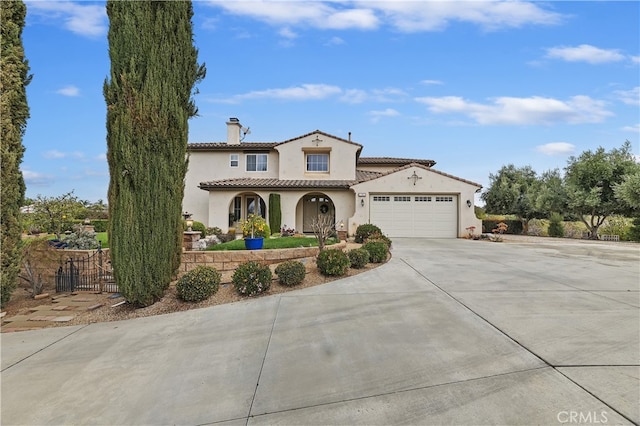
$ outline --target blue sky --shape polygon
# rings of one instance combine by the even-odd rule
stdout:
[[[346,139],[351,131],[353,141],[364,145],[362,156],[387,156],[434,159],[436,169],[488,186],[490,175],[506,164],[529,165],[539,173],[566,166],[568,157],[601,146],[608,150],[631,140],[635,154],[639,154],[640,116],[640,2],[506,2],[412,1],[406,2],[322,1],[195,1],[194,36],[200,62],[207,64],[207,78],[198,85],[196,100],[200,115],[190,121],[189,142],[218,142],[226,140],[226,119],[236,117],[252,131],[245,140],[259,142],[283,141],[318,129]],[[34,79],[26,89],[31,115],[23,142],[26,148],[22,169],[27,185],[27,197],[54,196],[73,190],[81,200],[106,200],[109,179],[106,158],[106,110],[102,89],[110,68],[106,35],[109,25],[104,2],[28,1],[23,41]]]

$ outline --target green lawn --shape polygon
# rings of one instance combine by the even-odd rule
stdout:
[[[100,243],[101,241],[101,247],[104,248],[108,248],[109,246],[108,240],[108,236],[107,232],[98,232],[100,233],[96,233],[96,238]]]
[[[280,249],[287,248],[310,247],[319,246],[316,237],[280,237],[278,238],[274,238],[264,239],[263,249]],[[245,250],[244,240],[242,239],[232,241],[215,245],[207,249],[209,250]],[[326,244],[327,245],[335,244],[337,241],[334,239],[329,239]]]

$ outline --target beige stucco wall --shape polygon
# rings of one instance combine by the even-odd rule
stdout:
[[[360,147],[358,145],[329,137],[323,134],[314,133],[307,136],[276,146],[276,150],[280,152],[279,179],[304,179],[319,180],[323,179],[342,180],[355,180],[355,170],[354,166],[356,159],[356,153]],[[317,150],[319,152],[330,150],[329,155],[330,160],[329,167],[329,173],[306,173],[305,149]],[[313,142],[317,138],[322,141],[317,143]]]
[[[335,206],[335,213],[336,223],[343,221],[346,226],[349,217],[353,216],[354,204],[354,196],[352,190],[335,190],[325,191],[303,190],[279,191],[280,197],[282,218],[280,223],[301,232],[303,228],[303,213],[302,200],[306,195],[315,194],[321,194],[330,198]],[[209,192],[208,214],[207,218],[203,223],[208,226],[216,226],[224,230],[228,230],[228,212],[234,197],[246,193],[242,191],[230,190],[217,190]],[[252,192],[258,195],[264,200],[268,211],[268,195],[276,191],[265,190]],[[272,230],[273,233],[280,230]]]
[[[349,218],[349,234],[353,234],[359,224],[369,223],[369,200],[371,195],[380,194],[406,193],[419,194],[436,194],[457,195],[459,199],[458,206],[458,236],[462,237],[468,234],[465,228],[472,226],[476,226],[476,233],[481,232],[481,220],[476,217],[473,206],[475,192],[480,188],[452,177],[445,176],[422,167],[414,166],[390,174],[377,179],[358,184],[352,187],[356,194],[355,211],[354,215]],[[409,178],[415,172],[420,178],[413,184],[414,180]],[[466,200],[470,200],[472,204],[471,208],[467,206]],[[365,202],[364,208],[359,204],[362,198]],[[365,195],[360,198],[360,194]]]
[[[190,153],[188,169],[185,179],[185,190],[182,210],[193,214],[192,219],[206,224],[210,215],[209,208],[209,192],[197,187],[202,181],[248,177],[255,178],[277,178],[279,164],[277,151],[268,152],[267,172],[246,172],[246,154],[251,154],[255,152],[243,153],[242,144],[238,144],[238,151],[198,151]],[[230,167],[230,154],[239,154],[239,167]]]

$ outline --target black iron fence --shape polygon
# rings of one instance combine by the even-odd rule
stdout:
[[[117,292],[118,289],[113,277],[110,260],[100,248],[96,252],[80,257],[71,257],[62,265],[58,269],[55,274],[56,292],[90,291],[103,292]]]

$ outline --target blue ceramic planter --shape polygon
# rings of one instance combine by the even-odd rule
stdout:
[[[263,247],[263,242],[264,238],[262,237],[258,237],[254,238],[245,238],[244,240],[245,244],[245,248],[248,250],[253,250],[262,249]]]

